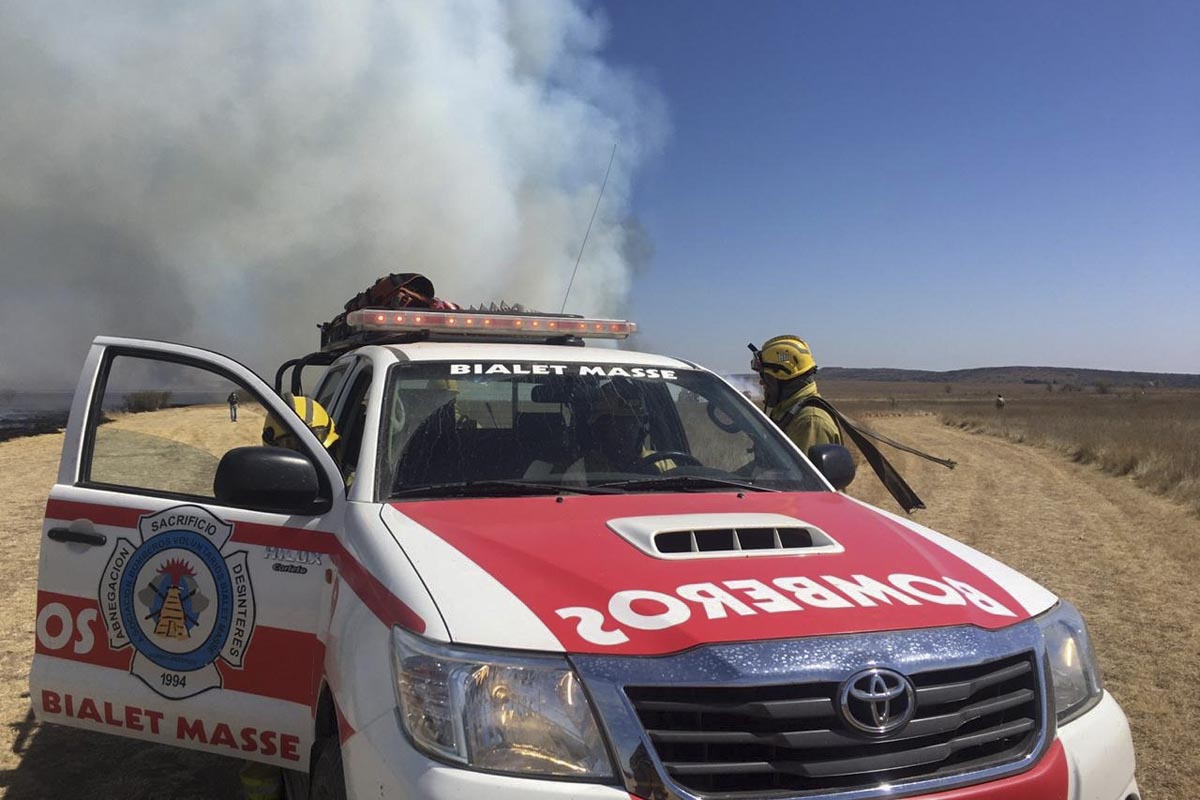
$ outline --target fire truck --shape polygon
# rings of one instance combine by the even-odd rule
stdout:
[[[368,299],[326,326],[323,349],[282,365],[272,385],[230,357],[176,343],[104,337],[95,339],[80,377],[42,532],[31,699],[39,720],[220,754],[283,768],[288,797],[657,800],[860,800],[903,797],[930,800],[1137,800],[1134,754],[1126,716],[1104,686],[1083,618],[1069,602],[956,540],[845,495],[855,467],[846,449],[828,444],[803,454],[743,395],[719,376],[687,360],[603,345],[636,332],[633,322],[495,308],[372,306]],[[155,412],[125,413],[130,398],[154,388],[165,401]],[[297,412],[300,394],[330,421],[318,431]],[[287,448],[262,443],[262,424],[275,424],[292,437]],[[241,399],[238,422],[231,421],[222,400],[233,390]]]

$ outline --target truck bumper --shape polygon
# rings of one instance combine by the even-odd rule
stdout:
[[[1135,777],[1135,758],[1130,730],[1125,714],[1112,696],[1106,692],[1099,704],[1086,714],[1059,729],[1058,738],[1063,744],[1067,756],[1070,800],[1123,800],[1141,797]]]
[[[549,800],[638,800],[621,788],[584,783],[516,778],[460,769],[429,759],[414,749],[400,731],[400,724],[393,714],[384,714],[363,730],[353,734],[341,745],[349,800],[376,800],[381,797],[424,798],[431,800],[529,800],[534,797]],[[1057,740],[1045,758],[1029,772],[1010,778],[909,799],[912,800],[1051,800],[1141,800],[1134,774],[1134,754],[1127,719],[1115,700],[1106,693],[1099,704],[1088,713],[1059,729]]]

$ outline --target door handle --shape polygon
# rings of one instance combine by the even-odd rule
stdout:
[[[91,546],[101,546],[107,544],[107,537],[103,534],[92,532],[74,531],[67,528],[51,528],[47,535],[52,540],[62,542],[69,542],[85,544]]]

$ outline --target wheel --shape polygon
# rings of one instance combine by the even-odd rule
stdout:
[[[346,800],[347,795],[339,740],[335,735],[319,739],[313,746],[313,765],[310,778],[309,800]]]
[[[638,459],[637,466],[640,468],[646,468],[658,463],[669,460],[675,461],[677,466],[703,466],[701,461],[692,454],[680,451],[673,451],[665,450],[650,453]]]

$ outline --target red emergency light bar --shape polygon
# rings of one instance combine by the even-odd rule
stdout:
[[[346,322],[349,327],[372,332],[414,333],[424,331],[440,333],[482,333],[489,336],[526,337],[531,335],[566,336],[582,338],[624,339],[638,330],[635,322],[621,320],[542,315],[523,315],[468,312],[431,311],[426,309],[360,309],[347,313]]]

